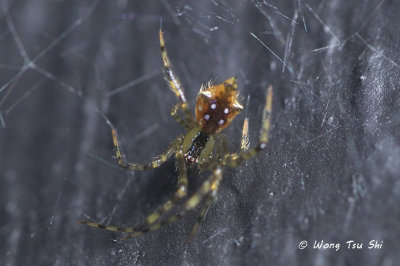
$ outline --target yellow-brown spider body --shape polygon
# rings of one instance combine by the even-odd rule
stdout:
[[[134,227],[122,227],[106,225],[81,220],[80,222],[89,226],[108,230],[129,233],[128,237],[132,237],[156,230],[162,226],[174,222],[193,210],[202,203],[203,207],[190,235],[191,238],[198,229],[200,223],[204,218],[211,203],[215,199],[222,176],[222,166],[237,167],[242,161],[250,159],[267,146],[270,123],[270,118],[272,107],[272,86],[268,88],[265,107],[263,111],[261,128],[258,145],[249,150],[248,133],[248,117],[244,121],[240,152],[229,153],[226,137],[220,132],[228,126],[244,107],[238,102],[237,82],[235,76],[220,84],[214,85],[210,84],[200,89],[195,106],[195,119],[190,111],[188,103],[184,95],[184,91],[177,77],[172,70],[169,59],[167,55],[162,31],[160,29],[159,36],[165,76],[169,86],[178,98],[178,103],[171,109],[171,116],[187,131],[185,135],[178,136],[170,145],[166,152],[162,153],[147,164],[139,164],[127,161],[123,157],[119,146],[116,129],[107,121],[111,128],[115,153],[119,163],[124,168],[132,170],[147,170],[159,167],[170,157],[174,155],[178,172],[177,189],[172,198],[163,203],[158,209],[153,212],[140,224]],[[196,166],[201,172],[206,171],[211,172],[210,176],[205,180],[193,195],[187,196],[188,189],[187,167]]]
[[[212,85],[209,83],[207,88],[202,88],[197,97],[195,108],[195,115],[198,126],[189,131],[185,136],[183,148],[185,161],[190,166],[206,161],[213,150],[215,141],[212,135],[216,134],[228,126],[234,118],[243,108],[238,99],[237,84],[236,77],[233,77],[220,84]]]

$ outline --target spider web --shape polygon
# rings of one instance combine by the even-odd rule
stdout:
[[[399,211],[396,204],[400,199],[399,167],[400,163],[399,41],[396,3],[380,0],[363,3],[340,0],[330,1],[227,1],[221,0],[199,1],[14,1],[0,0],[0,237],[0,265],[26,264],[34,261],[41,264],[204,264],[235,265],[271,262],[276,265],[299,264],[339,264],[390,265],[399,259],[395,242],[400,236]],[[183,132],[168,115],[176,100],[163,81],[158,39],[160,20],[165,34],[167,51],[192,106],[199,88],[209,80],[220,81],[237,74],[239,80],[240,93],[245,110],[226,131],[232,150],[239,148],[241,127],[245,116],[250,118],[250,144],[256,145],[265,93],[269,83],[274,87],[273,125],[267,151],[236,169],[227,169],[216,202],[212,204],[207,216],[194,240],[189,243],[185,240],[197,215],[196,211],[177,223],[150,234],[124,242],[121,235],[83,227],[76,222],[82,218],[112,225],[132,225],[140,221],[173,193],[176,177],[173,160],[158,170],[144,173],[123,171],[117,165],[113,155],[109,120],[117,127],[123,150],[129,161],[144,162],[162,152],[175,137]],[[340,252],[313,249],[311,243],[319,241],[342,243]],[[345,242],[353,239],[365,244],[361,253],[345,249]],[[195,190],[205,177],[190,171],[191,191]],[[368,242],[374,239],[385,242],[382,249],[368,250]],[[310,243],[306,250],[298,250],[298,244],[304,239]]]

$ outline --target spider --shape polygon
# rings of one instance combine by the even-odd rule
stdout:
[[[209,207],[216,195],[222,178],[222,166],[236,167],[243,161],[248,160],[266,147],[271,120],[270,120],[272,105],[272,85],[268,89],[262,119],[262,125],[259,138],[259,143],[256,147],[249,149],[248,132],[248,117],[244,121],[241,143],[241,151],[229,154],[226,136],[221,133],[243,109],[238,99],[237,82],[236,77],[229,78],[222,83],[214,85],[210,82],[202,86],[197,96],[195,108],[195,118],[192,115],[182,87],[177,77],[172,70],[170,62],[165,47],[163,33],[160,28],[159,33],[161,52],[165,76],[170,88],[176,95],[178,102],[171,110],[171,115],[185,130],[187,134],[178,136],[170,145],[166,151],[147,164],[141,164],[125,161],[122,157],[118,141],[116,129],[112,127],[112,135],[115,154],[121,167],[131,170],[148,170],[160,167],[171,155],[175,156],[178,173],[177,189],[172,198],[168,200],[146,218],[140,225],[133,227],[120,227],[107,225],[81,220],[80,223],[93,227],[105,229],[111,231],[120,231],[129,234],[126,238],[138,236],[151,231],[158,230],[161,226],[175,222],[197,207],[202,203],[203,207],[189,236],[189,240],[194,236],[201,222],[205,217]],[[187,193],[188,187],[187,168],[196,167],[202,172],[209,170],[211,174],[194,194],[188,197]],[[172,212],[172,208],[179,208],[178,212]]]

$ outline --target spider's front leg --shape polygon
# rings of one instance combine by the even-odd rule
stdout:
[[[270,125],[271,123],[272,99],[272,86],[270,86],[267,91],[266,102],[263,112],[262,121],[262,126],[260,131],[259,144],[255,147],[249,150],[246,146],[246,136],[242,137],[242,149],[240,152],[226,155],[225,156],[222,164],[234,167],[238,166],[241,162],[249,159],[265,148],[268,141]],[[247,120],[245,120],[243,132],[243,134],[247,134],[247,129],[244,128],[248,127]]]
[[[189,105],[185,97],[183,88],[178,78],[174,73],[172,69],[171,64],[166,51],[164,39],[163,34],[161,28],[159,33],[161,53],[162,57],[165,76],[169,86],[175,94],[179,101],[179,103],[172,108],[171,112],[171,116],[180,124],[185,127],[184,123],[177,113],[180,109],[184,114],[184,118],[185,116],[186,123],[193,124],[194,121],[191,114],[190,110]]]
[[[161,53],[163,61],[164,71],[167,81],[170,87],[180,101],[183,105],[182,108],[184,109],[188,109],[187,102],[187,101],[184,95],[183,89],[178,78],[175,75],[172,70],[170,62],[165,48],[165,44],[162,31],[160,28],[159,34]]]
[[[178,103],[172,108],[170,113],[172,118],[173,118],[186,130],[188,130],[196,126],[195,123],[195,122],[190,112],[184,114],[184,120],[178,113],[178,111],[183,108],[181,103]]]
[[[174,153],[181,144],[183,140],[183,135],[182,135],[178,137],[173,141],[165,152],[155,157],[152,161],[147,164],[139,164],[127,161],[125,161],[122,157],[118,141],[117,133],[115,129],[113,127],[112,132],[113,142],[114,146],[114,150],[119,163],[121,166],[127,169],[134,170],[147,170],[156,168],[162,165],[163,163],[167,161],[170,156]]]

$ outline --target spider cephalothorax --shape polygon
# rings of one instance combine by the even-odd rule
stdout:
[[[184,155],[185,161],[188,166],[192,166],[204,161],[208,159],[211,152],[214,147],[214,140],[213,136],[206,133],[198,128],[194,128],[188,132],[185,136],[183,146]]]
[[[119,163],[122,167],[132,170],[147,170],[159,167],[171,156],[175,156],[177,168],[179,173],[176,192],[172,198],[168,200],[146,218],[142,223],[135,227],[121,227],[106,225],[85,221],[79,221],[87,225],[112,231],[120,231],[128,233],[128,237],[138,236],[144,233],[158,229],[163,225],[171,223],[181,218],[188,212],[196,208],[201,202],[204,206],[190,235],[192,237],[197,230],[200,223],[204,218],[211,203],[215,197],[222,177],[222,166],[235,167],[245,160],[249,159],[266,147],[270,123],[270,115],[272,107],[272,86],[268,90],[262,120],[262,127],[260,133],[258,145],[251,149],[248,148],[248,118],[245,119],[242,133],[241,150],[233,153],[229,153],[226,137],[220,132],[228,126],[234,118],[243,108],[238,100],[237,83],[235,76],[220,84],[214,85],[210,83],[199,91],[195,108],[195,118],[193,117],[179,81],[172,70],[165,48],[163,34],[160,29],[159,36],[165,76],[170,87],[180,101],[171,109],[171,116],[187,131],[185,135],[178,136],[165,152],[147,164],[141,164],[125,161],[122,156],[118,142],[116,130],[108,120],[107,123],[111,126],[115,153]],[[187,173],[187,168],[196,166],[201,171],[210,171],[211,175],[205,180],[197,191],[180,204],[181,200],[187,197],[187,188],[188,184]]]

